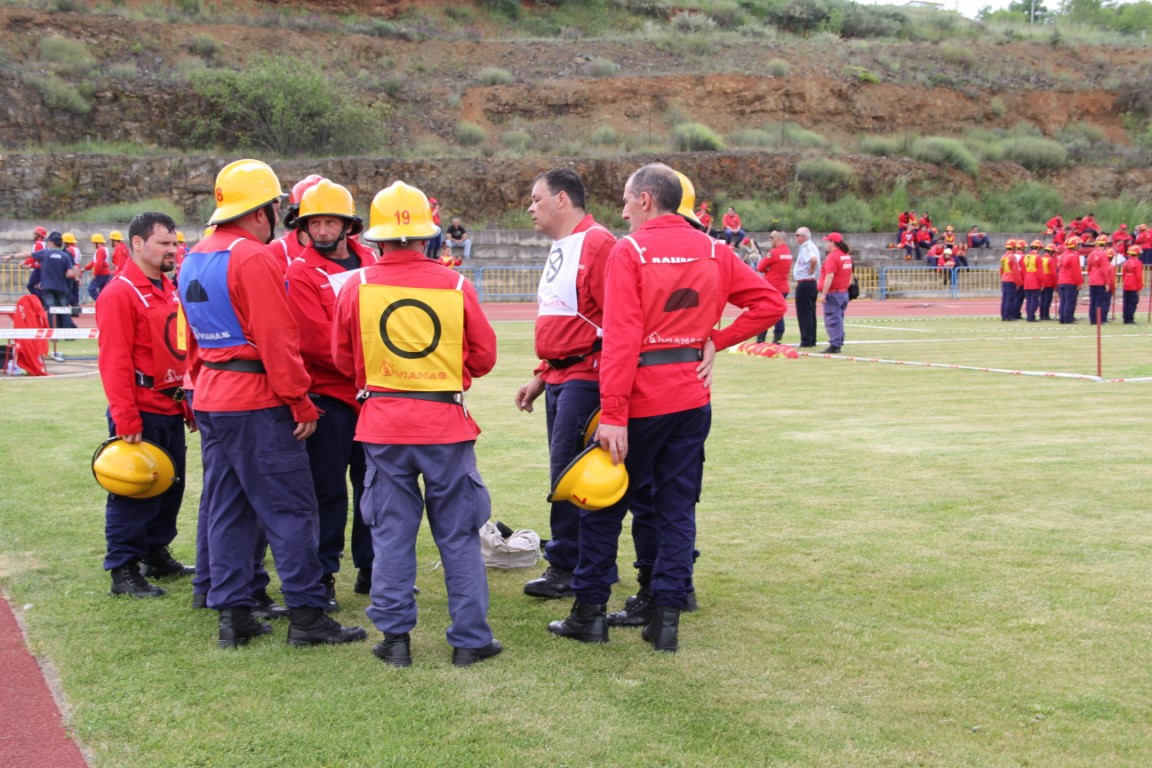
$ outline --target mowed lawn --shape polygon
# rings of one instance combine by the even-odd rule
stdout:
[[[103,397],[97,378],[0,382],[0,446],[4,497],[0,509],[0,582],[30,628],[32,649],[55,664],[71,711],[69,724],[96,767],[245,766],[1134,766],[1152,765],[1152,382],[1102,383],[818,358],[787,360],[720,354],[716,368],[714,411],[699,518],[698,612],[682,618],[679,654],[653,654],[635,630],[613,630],[608,646],[587,646],[548,635],[546,622],[567,615],[568,601],[539,602],[521,594],[522,584],[542,570],[490,571],[491,623],[507,650],[498,659],[464,670],[451,667],[443,579],[426,526],[419,545],[420,623],[413,636],[414,667],[391,670],[370,655],[370,642],[335,648],[293,649],[284,644],[285,624],[238,652],[215,648],[215,612],[191,610],[188,581],[165,582],[170,595],[154,602],[109,598],[103,571],[103,498],[89,471],[90,455],[103,436]],[[845,355],[1021,370],[1095,374],[1095,329],[965,318],[854,319],[850,308]],[[534,366],[530,323],[501,323],[499,367],[472,387],[470,406],[484,430],[477,447],[497,519],[547,535],[547,467],[543,411],[519,413],[511,400]],[[1104,377],[1152,376],[1150,326],[1109,324],[1104,331]],[[176,555],[191,562],[200,478],[196,438],[190,442],[190,479]],[[339,575],[340,620],[365,625],[365,597],[353,595],[351,565]],[[614,609],[636,588],[630,539],[624,535]]]

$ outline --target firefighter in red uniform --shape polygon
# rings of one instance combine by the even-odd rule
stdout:
[[[1141,250],[1138,246],[1133,245],[1128,248],[1127,258],[1122,267],[1123,308],[1123,324],[1135,324],[1135,315],[1139,302],[1140,294],[1144,286],[1144,279],[1143,274],[1144,266],[1140,258]]]
[[[108,494],[105,513],[106,554],[103,567],[111,573],[111,594],[145,598],[162,596],[166,592],[144,578],[189,575],[193,570],[176,561],[168,547],[177,535],[177,518],[183,497],[186,451],[185,430],[186,414],[181,386],[186,367],[185,354],[178,351],[176,341],[177,294],[168,276],[175,264],[175,222],[164,213],[141,213],[134,217],[128,229],[133,254],[119,274],[98,296],[96,321],[100,332],[98,362],[101,379],[109,404],[108,418],[110,434],[133,444],[147,439],[167,452],[173,461],[177,478],[162,495],[144,499]]]
[[[113,230],[109,235],[109,239],[112,243],[112,253],[111,257],[113,274],[118,273],[123,267],[130,257],[129,251],[123,240],[123,234],[118,230]]]
[[[588,642],[605,642],[608,638],[606,605],[617,576],[616,558],[623,517],[636,490],[636,478],[652,478],[660,533],[651,586],[654,608],[642,636],[655,650],[673,652],[677,650],[679,617],[691,588],[695,539],[695,505],[700,493],[704,444],[711,424],[710,389],[712,366],[716,352],[772,326],[787,308],[779,292],[745,266],[730,248],[693,229],[678,212],[683,194],[680,179],[669,167],[654,163],[637,170],[625,185],[623,216],[633,232],[615,244],[608,258],[601,375],[601,418],[597,437],[616,463],[624,462],[634,482],[618,503],[606,509],[581,514],[579,562],[571,585],[576,601],[568,618],[549,624],[551,633]],[[733,323],[718,331],[715,326],[728,302],[746,310]]]
[[[534,401],[544,393],[552,485],[583,448],[582,430],[600,404],[599,373],[604,298],[604,266],[616,238],[585,212],[585,187],[579,175],[568,168],[545,172],[534,181],[528,210],[538,231],[552,239],[548,260],[538,287],[538,315],[535,327],[535,349],[540,361],[531,380],[518,389],[514,402],[521,411],[532,412]],[[570,582],[578,560],[580,510],[569,501],[554,501],[550,511],[550,538],[543,551],[549,565],[541,577],[525,583],[524,594],[544,598],[558,598],[570,595]]]
[[[1109,253],[1107,236],[1101,235],[1096,238],[1096,247],[1088,254],[1087,265],[1089,292],[1089,319],[1092,324],[1107,322],[1112,299],[1112,292],[1115,282],[1115,269],[1111,262],[1114,253]]]
[[[1079,248],[1080,244],[1079,238],[1075,236],[1069,236],[1065,243],[1066,250],[1060,254],[1057,260],[1057,279],[1059,295],[1059,323],[1064,324],[1075,324],[1075,311],[1079,288],[1083,283],[1083,276],[1080,264]]]
[[[424,256],[423,246],[439,233],[426,195],[399,180],[375,196],[364,240],[377,243],[382,256],[340,290],[333,320],[332,356],[338,370],[354,371],[362,402],[355,438],[363,444],[367,463],[362,511],[371,530],[376,557],[372,575],[371,604],[365,612],[385,636],[372,652],[389,666],[411,665],[410,633],[418,620],[413,591],[417,569],[416,542],[424,510],[443,565],[450,621],[446,634],[454,666],[467,666],[500,654],[503,645],[494,639],[487,618],[489,593],[478,530],[489,518],[492,503],[476,464],[475,441],[480,431],[463,401],[474,377],[486,375],[496,363],[496,336],[479,304],[475,289],[463,276]]]
[[[1055,256],[1056,245],[1051,243],[1046,245],[1040,255],[1041,279],[1039,310],[1039,319],[1043,321],[1051,320],[1051,308],[1057,284],[1057,264]]]
[[[374,253],[351,238],[363,229],[349,190],[324,178],[304,192],[298,208],[297,227],[307,235],[308,244],[287,269],[288,303],[300,327],[300,353],[311,379],[308,395],[321,414],[316,430],[306,441],[319,512],[319,553],[330,610],[337,609],[334,574],[338,572],[344,547],[349,505],[348,476],[352,486],[352,559],[358,571],[354,589],[359,594],[369,594],[373,557],[371,536],[359,513],[365,468],[363,450],[353,439],[358,415],[357,388],[351,369],[340,369],[333,363],[331,345],[333,311],[340,288],[357,270],[375,263]]]
[[[92,272],[92,278],[87,289],[90,296],[95,300],[108,282],[111,276],[111,271],[108,261],[108,254],[104,236],[97,232],[90,237],[91,242],[96,246],[93,260],[82,269]]]
[[[211,582],[206,603],[220,612],[218,646],[235,647],[272,629],[252,616],[253,556],[262,523],[273,553],[291,620],[287,640],[290,645],[336,644],[366,639],[360,627],[343,627],[324,614],[328,603],[317,552],[317,505],[304,441],[314,432],[318,413],[307,395],[310,379],[299,353],[299,330],[287,303],[282,270],[266,246],[273,238],[282,188],[270,166],[255,160],[239,160],[220,170],[215,183],[216,210],[209,221],[217,228],[187,255],[179,290],[190,333],[196,419],[200,429],[204,475],[202,503],[206,509]]]
[[[324,178],[317,174],[311,174],[295,184],[290,192],[287,206],[283,214],[283,223],[287,232],[281,237],[269,244],[269,249],[277,258],[277,262],[285,272],[291,264],[309,244],[307,232],[298,226],[298,216],[300,204],[305,192]]]
[[[1017,240],[1007,240],[1006,249],[1000,260],[1001,292],[1001,303],[1000,312],[1002,321],[1008,321],[1018,319],[1014,316],[1017,287],[1017,280],[1018,264],[1016,258]]]
[[[1043,249],[1042,241],[1034,240],[1031,244],[1029,252],[1025,253],[1021,262],[1023,275],[1023,286],[1026,302],[1027,322],[1037,322],[1037,312],[1039,307],[1042,278],[1041,253]]]
[[[771,248],[767,256],[762,259],[756,267],[757,271],[764,275],[765,279],[776,288],[783,298],[787,299],[790,291],[789,278],[793,265],[792,255],[783,232],[774,230],[770,235]],[[785,332],[785,322],[783,317],[774,325],[772,343],[779,344]],[[766,331],[757,337],[758,343],[766,340]]]

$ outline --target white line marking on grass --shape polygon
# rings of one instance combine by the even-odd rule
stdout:
[[[894,328],[886,326],[879,326],[850,323],[846,323],[846,327],[859,328],[867,328],[887,330],[896,330],[909,332],[930,333],[935,333],[936,331],[929,329],[919,329],[898,327]]]
[[[800,352],[804,356],[817,358],[834,359],[843,361],[876,363],[955,370],[959,370],[1052,378],[1064,378],[1102,383],[1152,382],[1152,377],[1106,379],[1093,375],[1060,372],[1016,370],[951,364],[946,364],[888,359],[856,357],[847,355]]]

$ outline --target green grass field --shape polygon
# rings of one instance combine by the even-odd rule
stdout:
[[[1105,383],[812,358],[788,360],[721,354],[716,367],[713,432],[708,442],[696,578],[701,610],[682,619],[679,654],[654,654],[633,630],[614,630],[607,646],[587,646],[548,635],[545,624],[568,613],[568,602],[537,602],[520,591],[540,571],[490,571],[491,624],[507,650],[500,658],[463,671],[450,666],[444,585],[426,527],[420,539],[420,623],[413,635],[414,667],[390,669],[370,655],[370,642],[335,648],[291,649],[284,642],[286,626],[236,652],[215,649],[215,613],[191,610],[188,581],[168,582],[169,596],[158,601],[111,600],[103,571],[102,495],[89,473],[90,455],[103,436],[103,397],[97,378],[0,381],[0,443],[4,500],[0,508],[0,583],[29,626],[33,650],[55,664],[71,711],[69,724],[97,768],[193,766],[935,766],[1146,766],[1152,764],[1152,533],[1148,521],[1152,446],[1152,382]],[[846,355],[983,367],[1095,374],[1094,328],[972,319],[854,320],[850,310]],[[543,413],[520,414],[511,399],[533,367],[530,323],[498,324],[502,353],[495,373],[475,383],[469,404],[485,431],[477,447],[498,520],[547,534],[547,467]],[[1105,378],[1152,376],[1148,325],[1105,328]],[[192,561],[199,464],[191,439],[189,490],[176,555]],[[366,599],[351,592],[351,567],[339,577],[342,622],[364,624]],[[630,539],[624,538],[615,608],[635,589]]]

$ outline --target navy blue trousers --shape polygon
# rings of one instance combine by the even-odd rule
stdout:
[[[1059,297],[1058,315],[1060,324],[1071,324],[1074,320],[1075,310],[1078,297],[1078,287],[1073,284],[1062,284],[1058,285]]]
[[[1138,307],[1141,292],[1124,290],[1122,300],[1123,323],[1127,324],[1131,324],[1135,322],[1135,314]]]
[[[413,592],[417,568],[416,544],[423,513],[427,509],[428,522],[443,568],[451,623],[446,632],[447,642],[455,648],[484,648],[494,639],[487,618],[489,599],[487,576],[481,553],[478,530],[491,516],[491,498],[476,465],[474,441],[440,445],[399,445],[363,444],[367,463],[362,504],[364,518],[371,531],[375,552],[370,604],[365,613],[377,628],[386,633],[406,633],[417,624],[417,607]],[[424,494],[418,480],[423,477]]]
[[[223,412],[196,411],[200,430],[204,465],[203,502],[206,506],[210,573],[209,608],[254,607],[252,596],[254,556],[262,524],[275,559],[287,607],[325,607],[327,602],[318,555],[318,515],[306,448],[293,434],[296,425],[287,406],[249,411]]]
[[[105,512],[105,534],[107,543],[104,570],[112,570],[144,558],[152,548],[168,546],[177,536],[177,517],[183,499],[186,462],[186,442],[184,421],[181,415],[164,415],[140,412],[143,423],[143,437],[167,451],[173,459],[177,479],[170,488],[161,495],[147,499],[136,499],[108,493]],[[109,415],[109,434],[114,437],[118,432]]]
[[[1028,289],[1024,291],[1026,303],[1026,311],[1028,321],[1036,321],[1037,317],[1037,312],[1040,305],[1040,289]]]
[[[1024,291],[1022,287],[1016,287],[1014,305],[1012,316],[1015,319],[1021,319],[1026,296],[1026,291]]]
[[[1098,321],[1098,313],[1102,318],[1103,322],[1107,322],[1112,294],[1107,290],[1105,286],[1089,286],[1089,321],[1095,325]]]
[[[545,402],[552,488],[568,465],[584,449],[583,431],[589,419],[600,403],[598,381],[571,380],[562,384],[547,384],[545,390]],[[544,556],[553,566],[570,572],[575,570],[578,558],[580,519],[580,509],[569,501],[551,503],[550,520],[550,539],[544,549]]]
[[[685,608],[687,593],[691,592],[696,530],[695,509],[701,490],[704,459],[704,446],[711,425],[711,405],[700,408],[658,416],[630,420],[628,428],[629,451],[625,462],[630,478],[651,478],[654,489],[652,517],[655,521],[656,555],[652,565],[652,589],[655,604],[675,608]],[[580,559],[572,583],[573,592],[581,602],[600,604],[608,603],[612,585],[618,581],[616,559],[623,518],[629,508],[638,489],[631,484],[620,502],[604,510],[581,512]]]
[[[1001,281],[1001,305],[1000,312],[1002,320],[1012,320],[1015,316],[1015,306],[1017,290],[1015,283],[1007,281]]]
[[[371,535],[361,516],[360,510],[365,464],[362,446],[354,440],[358,415],[350,405],[334,398],[310,394],[310,398],[321,412],[315,432],[307,441],[307,450],[319,514],[319,543],[318,554],[324,574],[337,573],[340,568],[340,556],[344,549],[349,507],[348,475],[352,486],[352,531],[351,538],[353,563],[356,568],[371,568],[373,560]]]
[[[1051,308],[1055,289],[1051,287],[1040,288],[1040,295],[1039,316],[1041,320],[1051,320]]]

